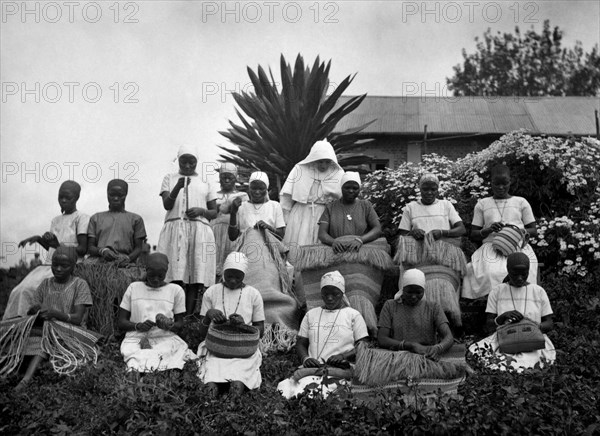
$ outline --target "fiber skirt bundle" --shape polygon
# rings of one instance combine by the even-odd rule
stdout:
[[[466,258],[460,246],[460,239],[454,238],[443,238],[439,240],[434,240],[432,233],[427,233],[422,241],[418,241],[410,236],[399,236],[396,255],[394,257],[394,262],[399,265],[405,265],[405,267],[411,267],[421,265],[442,265],[452,269],[462,276],[466,273]]]
[[[91,263],[85,262],[76,265],[74,275],[86,280],[89,286],[93,300],[93,304],[88,313],[87,325],[94,330],[99,332],[106,337],[113,335],[115,331],[114,325],[119,304],[129,284],[137,280],[142,280],[145,275],[145,270],[138,268],[119,268],[113,263]]]
[[[209,327],[205,342],[206,347],[214,356],[222,358],[246,358],[250,357],[257,351],[259,343],[259,330],[252,326],[247,325],[217,324],[212,323]]]
[[[15,318],[0,322],[0,377],[4,377],[17,370],[23,357],[23,352],[37,315],[32,316]]]
[[[357,346],[357,354],[354,372],[355,379],[362,385],[373,386],[380,386],[410,379],[414,380],[435,379],[450,380],[464,377],[466,370],[466,363],[462,364],[457,362],[441,360],[436,362],[423,356],[406,351],[394,351],[369,347],[362,343]]]
[[[370,334],[375,336],[377,329],[377,317],[374,309],[379,299],[385,273],[394,269],[388,246],[383,237],[373,242],[362,246],[358,252],[335,254],[330,246],[324,245],[312,245],[300,247],[296,261],[296,267],[301,271],[304,291],[306,298],[307,310],[321,306],[322,302],[320,283],[321,278],[325,273],[337,270],[343,275],[345,280],[346,294],[352,308],[358,310],[364,318]]]

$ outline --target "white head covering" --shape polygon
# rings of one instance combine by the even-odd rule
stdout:
[[[408,269],[404,274],[401,279],[400,286],[400,290],[395,294],[394,299],[397,300],[401,297],[404,287],[411,285],[416,285],[421,287],[425,290],[426,282],[425,274],[421,270],[417,269]]]
[[[261,181],[265,184],[268,189],[269,187],[269,179],[266,173],[258,171],[257,172],[253,172],[250,176],[249,180],[249,184],[253,182],[254,181]]]
[[[181,145],[178,151],[177,155],[177,159],[179,159],[182,155],[187,154],[194,156],[199,161],[198,156],[199,156],[196,148],[190,145],[184,144],[185,145]]]
[[[345,172],[341,180],[341,185],[339,186],[343,186],[346,182],[351,181],[357,182],[359,186],[359,187],[363,185],[362,184],[359,173],[357,172],[353,172],[349,171],[351,172]]]
[[[322,276],[320,284],[321,289],[326,286],[332,286],[340,290],[343,294],[342,301],[346,307],[351,307],[345,291],[345,280],[341,273],[337,270],[325,274]]]
[[[248,267],[248,260],[245,254],[241,252],[231,252],[227,257],[224,263],[223,268],[223,272],[229,269],[233,269],[238,270],[246,274]]]
[[[420,186],[427,182],[432,182],[439,186],[439,180],[437,176],[435,174],[431,173],[426,173],[421,176],[419,183],[419,187]]]
[[[238,171],[237,166],[232,163],[228,162],[225,162],[220,165],[219,173],[221,174],[226,173],[232,174],[237,177]]]
[[[339,168],[336,155],[332,145],[326,140],[316,141],[312,147],[307,157],[303,160],[298,163],[298,165],[302,165],[309,164],[315,162],[319,160],[327,159],[333,162],[335,166]]]
[[[320,284],[321,289],[326,286],[333,286],[340,290],[341,292],[345,294],[345,280],[341,273],[337,270],[325,274],[322,276]]]

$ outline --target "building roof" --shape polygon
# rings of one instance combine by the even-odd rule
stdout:
[[[340,121],[336,127],[335,132],[341,132],[349,128],[356,127],[375,119],[377,120],[364,130],[362,134],[389,134],[422,135],[426,124],[428,133],[437,135],[480,133],[485,134],[502,134],[523,128],[534,134],[564,135],[570,132],[575,135],[596,135],[594,110],[600,110],[600,99],[596,97],[455,97],[443,96],[437,97],[367,96],[360,106]],[[352,97],[342,96],[337,104],[341,104]]]

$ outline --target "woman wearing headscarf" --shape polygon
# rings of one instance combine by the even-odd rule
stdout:
[[[402,270],[417,267],[423,271],[427,278],[424,300],[439,302],[455,328],[462,325],[459,303],[460,281],[466,270],[466,259],[460,247],[460,237],[466,233],[463,222],[450,201],[438,198],[439,188],[439,178],[434,174],[426,173],[419,180],[420,199],[410,202],[405,206],[399,228],[400,233],[397,252],[394,260],[401,266]]]
[[[248,258],[241,252],[231,252],[226,259],[223,268],[223,279],[221,283],[211,286],[206,292],[203,298],[201,312],[201,327],[200,334],[202,338],[206,337],[210,324],[252,325],[258,329],[260,338],[264,332],[265,313],[261,293],[255,288],[245,283],[245,278],[249,265]],[[198,349],[199,363],[199,376],[203,382],[207,383],[213,396],[226,389],[229,384],[232,392],[239,395],[246,389],[250,390],[259,388],[262,380],[260,370],[262,355],[258,348],[248,357],[238,357],[230,358],[220,357],[207,349],[207,344],[203,341]]]
[[[487,319],[487,330],[494,333],[482,340],[472,345],[468,350],[483,359],[490,368],[504,370],[509,367],[521,371],[526,368],[531,368],[539,363],[543,366],[544,362],[553,363],[556,358],[556,352],[553,344],[546,334],[553,329],[553,312],[547,295],[544,289],[540,286],[527,281],[530,269],[530,258],[524,253],[519,252],[510,254],[507,258],[507,266],[508,276],[504,283],[496,285],[488,296],[486,309]],[[543,334],[544,342],[543,348],[531,351],[514,354],[500,353],[498,335],[494,331],[501,326],[518,322],[527,318],[537,324]]]
[[[389,254],[389,247],[384,238],[380,238],[382,233],[379,219],[371,203],[358,198],[361,185],[360,175],[356,172],[346,172],[341,179],[342,198],[326,205],[320,220],[319,237],[322,244],[300,247],[296,261],[296,266],[301,272],[306,303],[309,310],[319,305],[321,300],[319,283],[323,274],[338,269],[346,280],[346,291],[351,307],[359,311],[366,323],[370,333],[374,336],[377,330],[377,319],[374,307],[378,301],[385,272],[393,268],[392,260]]]
[[[181,146],[178,152],[179,171],[165,176],[160,190],[163,206],[166,211],[164,224],[160,234],[157,251],[166,254],[169,259],[169,267],[166,278],[167,282],[175,282],[184,288],[186,296],[186,315],[192,315],[195,310],[199,293],[205,288],[214,284],[216,272],[216,250],[214,234],[208,221],[217,216],[216,191],[211,184],[203,179],[196,170],[198,162],[198,154],[194,148],[187,146]]]
[[[183,326],[183,320],[185,313],[185,295],[183,290],[179,285],[165,282],[169,262],[166,255],[159,253],[153,253],[148,256],[146,267],[147,272],[145,281],[132,282],[127,289],[120,304],[118,325],[121,330],[127,332],[121,346],[121,353],[127,365],[129,371],[143,372],[160,371],[171,369],[182,369],[186,361],[195,357],[185,342],[175,332]]]
[[[287,226],[284,241],[289,246],[309,245],[318,243],[319,220],[327,204],[341,197],[340,184],[344,172],[337,162],[335,151],[329,142],[322,140],[315,143],[312,147],[307,157],[294,166],[280,192],[280,200]]]
[[[281,242],[286,229],[280,203],[268,199],[267,193],[269,182],[267,174],[263,172],[253,172],[249,179],[249,202],[243,202],[239,196],[232,201],[228,233],[231,240],[236,242],[236,251],[243,252],[248,258],[249,264],[245,279],[245,283],[256,288],[260,292],[265,305],[266,327],[265,338],[271,338],[274,325],[279,325],[275,330],[281,334],[275,341],[279,345],[290,345],[293,335],[288,334],[297,330],[299,323],[298,303],[291,289],[291,281],[286,261],[287,248]]]
[[[322,303],[321,307],[311,309],[303,318],[296,342],[296,350],[302,365],[292,378],[282,381],[277,388],[288,398],[303,392],[304,387],[311,383],[320,383],[322,377],[316,374],[315,370],[326,366],[330,367],[328,376],[339,379],[352,379],[351,364],[354,360],[356,343],[368,339],[368,332],[364,319],[358,311],[351,308],[345,294],[345,279],[339,271],[333,271],[323,275],[320,282]],[[342,370],[337,371],[332,368]]]
[[[216,244],[216,269],[217,279],[221,277],[223,264],[229,253],[233,251],[234,245],[228,235],[228,229],[230,218],[230,210],[232,201],[239,196],[242,200],[242,202],[250,200],[245,192],[238,191],[236,186],[238,171],[237,167],[231,163],[222,163],[219,170],[219,175],[220,189],[217,193],[217,197],[216,201],[218,214],[216,219],[210,222],[213,230]]]
[[[82,261],[87,249],[87,232],[89,216],[77,210],[77,204],[81,191],[81,186],[75,181],[67,180],[61,184],[58,193],[58,201],[62,214],[52,219],[49,230],[42,235],[32,236],[20,242],[19,248],[29,244],[37,243],[49,252],[43,258],[43,263],[32,271],[11,291],[3,317],[5,320],[26,314],[30,306],[31,296],[44,279],[52,277],[51,262],[54,250],[61,246],[74,246],[78,255],[78,261]]]

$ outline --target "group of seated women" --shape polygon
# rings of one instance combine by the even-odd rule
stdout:
[[[128,368],[137,372],[182,368],[186,360],[199,359],[199,375],[217,395],[230,381],[234,392],[257,388],[261,384],[259,338],[279,332],[297,332],[296,347],[305,369],[329,365],[348,371],[358,342],[372,336],[383,348],[414,353],[436,360],[453,345],[452,327],[460,326],[459,296],[477,298],[489,295],[486,312],[496,325],[518,323],[525,317],[537,322],[544,333],[552,328],[552,312],[545,292],[536,284],[537,262],[526,237],[535,234],[535,220],[526,199],[509,195],[510,174],[504,165],[492,169],[492,196],[476,203],[470,238],[484,242],[467,265],[459,240],[467,231],[451,202],[438,199],[439,181],[435,175],[425,174],[419,183],[421,198],[405,206],[395,262],[401,268],[400,290],[394,299],[385,303],[378,320],[375,311],[383,275],[393,264],[373,204],[358,198],[362,184],[358,173],[342,171],[330,143],[318,141],[307,158],[295,167],[281,190],[281,204],[268,198],[269,178],[264,172],[251,173],[247,194],[236,190],[237,168],[224,163],[219,174],[221,190],[217,191],[197,174],[197,152],[183,146],[178,153],[179,172],[165,176],[159,193],[166,213],[157,251],[146,259],[146,275],[126,288],[120,303],[118,327],[127,334],[120,347]],[[28,338],[41,336],[41,354],[57,361],[49,336],[67,326],[85,337],[85,314],[92,302],[86,282],[71,276],[76,262],[112,263],[122,268],[132,264],[139,257],[146,234],[142,217],[125,210],[128,183],[113,179],[107,186],[108,210],[88,217],[75,209],[82,187],[70,180],[60,186],[58,199],[62,214],[53,220],[49,232],[23,240],[20,244],[37,243],[49,250],[50,264],[36,269],[12,292],[0,329],[10,329],[20,322]],[[198,318],[204,340],[195,354],[177,334],[189,314],[194,314],[198,297],[203,295]],[[551,362],[555,357],[549,339],[543,348],[511,360],[514,368],[530,367],[544,359]],[[234,331],[244,339],[245,352],[228,349],[226,335]],[[499,351],[495,336],[471,347],[473,354],[485,348]],[[23,380],[27,385],[42,359],[34,357]],[[89,353],[83,353],[80,362],[92,360],[97,337],[89,336]],[[11,346],[14,335],[5,335],[1,347]],[[14,362],[0,370],[0,375],[14,371]],[[17,354],[22,358],[28,347],[21,347]],[[301,306],[309,309],[302,320]],[[291,381],[285,392],[295,391]]]

